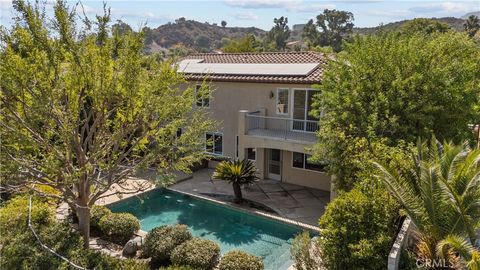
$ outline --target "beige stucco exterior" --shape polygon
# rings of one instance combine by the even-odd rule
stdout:
[[[237,157],[237,146],[239,158],[244,158],[246,148],[256,148],[256,164],[261,176],[267,178],[267,149],[271,148],[282,150],[281,181],[330,191],[331,181],[327,173],[296,168],[292,168],[292,152],[310,153],[308,149],[312,146],[312,142],[302,141],[290,141],[272,137],[251,136],[246,133],[245,115],[247,112],[260,111],[262,115],[281,118],[292,118],[293,89],[311,89],[311,85],[292,84],[254,83],[229,82],[209,82],[212,95],[209,106],[206,110],[210,113],[211,117],[219,122],[219,128],[215,132],[223,133],[223,156]],[[289,89],[289,102],[288,114],[276,114],[277,89]],[[202,82],[191,82],[192,87]]]

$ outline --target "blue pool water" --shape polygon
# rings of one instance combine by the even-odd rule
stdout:
[[[110,205],[109,208],[114,212],[128,212],[136,216],[140,221],[142,231],[149,231],[158,226],[172,224],[186,224],[194,236],[212,240],[219,244],[222,254],[234,249],[239,249],[263,257],[266,270],[285,270],[292,264],[290,257],[290,248],[292,240],[302,229],[267,218],[254,215],[228,207],[168,190],[154,190],[135,197],[129,198]]]

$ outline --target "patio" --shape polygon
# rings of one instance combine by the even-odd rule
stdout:
[[[259,182],[242,190],[244,198],[256,202],[263,204],[274,210],[282,217],[315,226],[317,226],[319,217],[324,213],[325,206],[329,202],[330,194],[329,192],[272,180],[260,180]],[[233,195],[233,191],[232,186],[225,181],[215,180],[210,180],[213,173],[213,169],[203,169],[194,173],[191,178],[177,183],[169,188],[203,196],[208,196],[208,194]]]

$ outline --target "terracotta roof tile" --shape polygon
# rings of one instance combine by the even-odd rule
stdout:
[[[247,75],[209,74],[206,79],[213,81],[226,81],[249,82],[282,83],[289,83],[312,84],[319,83],[327,61],[329,57],[323,53],[311,52],[270,52],[266,53],[230,53],[214,54],[210,53],[204,54],[195,54],[184,57],[182,60],[191,59],[203,59],[202,63],[223,63],[254,64],[288,64],[311,63],[318,63],[318,66],[308,74],[304,76],[282,75],[278,76],[266,75]],[[185,73],[187,80],[201,81],[205,79],[205,74],[194,74]]]

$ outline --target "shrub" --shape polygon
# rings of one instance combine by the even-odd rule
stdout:
[[[322,229],[322,237],[318,240],[322,261],[328,269],[348,269],[353,265],[358,269],[385,269],[387,266],[387,258],[395,232],[395,221],[398,215],[398,207],[393,199],[389,197],[388,193],[382,188],[368,188],[365,186],[359,186],[348,192],[342,194],[328,205],[324,214],[320,219],[320,229]]]
[[[225,254],[221,259],[219,266],[219,270],[263,270],[264,268],[262,259],[258,257],[239,250],[234,250]]]
[[[319,265],[314,258],[317,254],[317,248],[312,248],[311,242],[312,240],[308,232],[304,231],[296,236],[293,241],[291,248],[291,256],[295,263],[295,268],[298,270],[304,270],[318,269]]]
[[[106,206],[96,205],[95,205],[91,208],[90,213],[90,226],[97,229],[99,228],[99,222],[101,218],[107,215],[112,213],[110,209],[109,210]]]
[[[134,235],[134,233],[140,229],[140,224],[137,218],[131,214],[127,213],[113,213],[105,216],[100,219],[99,223],[99,227],[102,232],[112,241],[123,245]]]
[[[23,232],[28,230],[27,224],[28,216],[29,196],[16,196],[7,202],[4,206],[0,208],[0,233],[0,244],[4,238],[8,239],[8,235],[18,232]],[[32,224],[40,226],[42,225],[46,225],[52,222],[54,218],[52,206],[43,200],[34,197],[32,200],[32,213],[31,218]]]
[[[187,241],[176,247],[173,251],[171,255],[171,260],[173,264],[178,265],[184,265],[189,266],[195,269],[206,270],[213,269],[217,264],[220,253],[220,249],[217,243],[212,241],[199,238],[193,238]]]
[[[165,267],[161,267],[157,270],[194,270],[194,269],[188,266],[184,266],[173,265],[171,266]]]
[[[165,261],[169,259],[174,248],[186,241],[191,239],[192,237],[186,225],[174,225],[172,226],[163,226],[157,227],[148,233],[145,239],[145,242],[142,248],[143,250],[143,254],[149,257],[152,257],[152,261]]]

